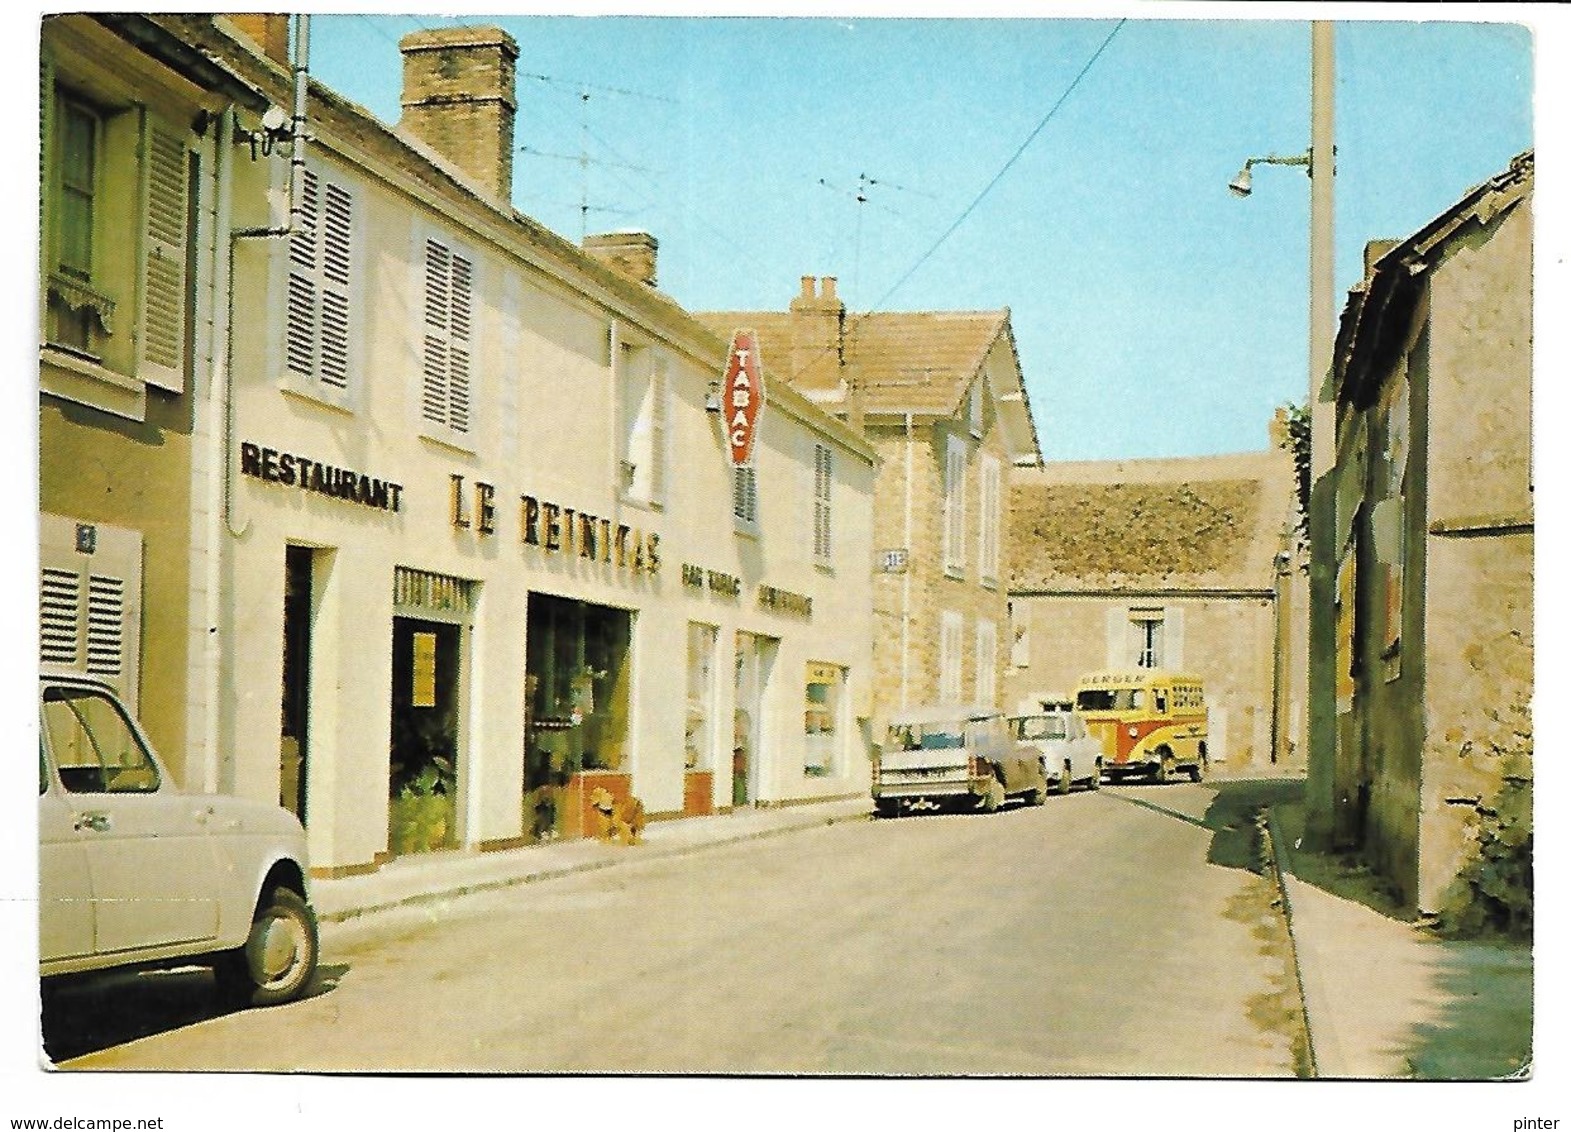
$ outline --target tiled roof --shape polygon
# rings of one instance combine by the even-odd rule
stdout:
[[[948,415],[956,410],[993,345],[1008,328],[1007,310],[979,312],[900,312],[846,315],[846,360],[849,377],[861,382],[867,411],[909,411]],[[772,373],[793,384],[805,385],[801,375],[792,372],[791,315],[787,312],[699,312],[694,315],[724,339],[737,327],[757,330],[765,365]]]
[[[1269,588],[1293,502],[1292,463],[1285,451],[1269,451],[1216,457],[1044,464],[1043,468],[1014,474],[1010,497],[1010,590],[1064,592]]]

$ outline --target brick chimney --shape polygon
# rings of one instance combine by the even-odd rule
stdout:
[[[410,33],[400,41],[403,63],[402,115],[398,127],[439,153],[485,193],[504,203],[511,198],[516,103],[515,66],[519,52],[515,39],[497,27],[453,27]]]
[[[638,231],[621,231],[585,236],[583,243],[584,250],[591,256],[629,279],[653,288],[657,286],[657,263],[658,241],[649,233]]]
[[[235,30],[255,43],[268,58],[286,67],[290,66],[290,16],[286,13],[231,13],[226,17]]]
[[[789,305],[791,317],[791,360],[792,384],[800,388],[830,390],[838,388],[842,377],[845,306],[836,295],[836,278],[824,277],[821,281],[809,275],[801,278],[801,292]]]

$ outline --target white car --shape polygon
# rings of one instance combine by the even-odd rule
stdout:
[[[161,765],[148,740],[107,683],[76,674],[44,672],[40,685],[39,851],[39,924],[40,976],[45,979],[115,968],[211,964],[224,997],[243,1004],[266,1005],[297,998],[311,982],[319,955],[318,924],[309,903],[304,830],[292,814],[278,806],[235,797],[182,792]]]
[[[1089,735],[1081,716],[1071,711],[1046,711],[1011,717],[1009,724],[1016,743],[1038,751],[1046,778],[1058,793],[1068,793],[1076,783],[1091,789],[1099,788],[1102,771],[1102,751],[1099,743]]]

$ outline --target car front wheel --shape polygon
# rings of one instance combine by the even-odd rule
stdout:
[[[299,895],[286,888],[276,889],[262,902],[244,946],[222,955],[214,970],[223,996],[242,1005],[266,1006],[291,1001],[306,989],[316,969],[319,953],[318,925],[313,911]]]

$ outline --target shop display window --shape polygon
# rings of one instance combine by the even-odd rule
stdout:
[[[844,668],[810,661],[807,666],[804,721],[805,736],[804,749],[804,774],[810,777],[825,777],[835,773],[835,758],[839,729],[838,725],[844,686]]]

